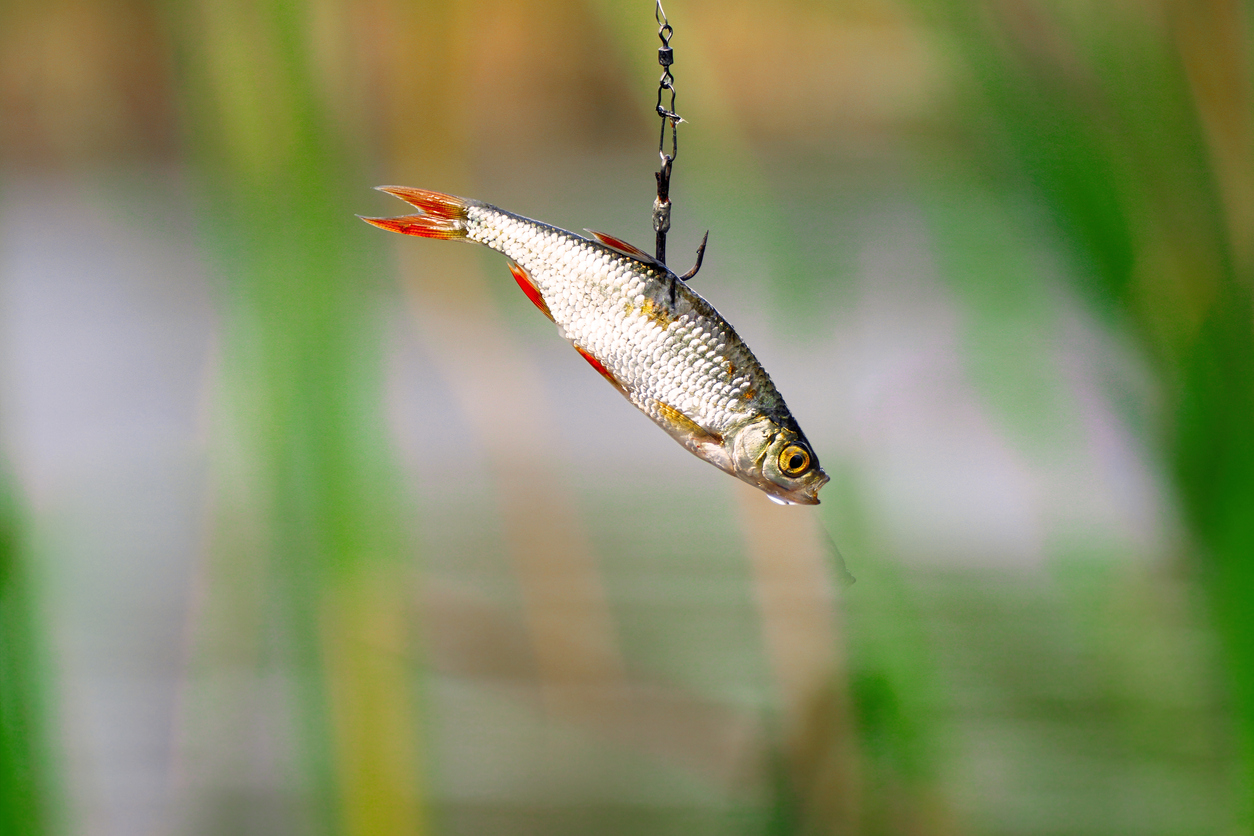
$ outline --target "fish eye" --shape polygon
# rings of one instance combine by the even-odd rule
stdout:
[[[802,475],[811,467],[811,455],[805,447],[797,444],[790,444],[781,451],[778,461],[779,467],[782,473],[787,476],[794,477]]]

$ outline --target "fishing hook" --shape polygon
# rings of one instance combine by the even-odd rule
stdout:
[[[707,245],[709,232],[707,231],[704,236],[702,241],[697,250],[696,257],[696,263],[692,269],[678,278],[686,282],[695,276],[701,267],[705,250]]]

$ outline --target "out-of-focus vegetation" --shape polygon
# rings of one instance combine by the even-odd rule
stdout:
[[[0,833],[494,833],[1065,834],[1249,832],[1254,815],[1254,624],[1243,603],[1254,594],[1254,309],[1254,157],[1250,6],[1233,0],[1126,3],[1030,0],[671,1],[681,125],[670,258],[681,267],[707,227],[711,247],[697,284],[759,351],[833,476],[819,513],[780,507],[687,456],[600,382],[517,294],[498,257],[465,247],[385,236],[352,216],[402,210],[365,190],[388,181],[473,196],[570,229],[600,228],[646,244],[656,156],[656,29],[648,2],[527,2],[14,0],[0,8],[0,294],[4,440],[23,508],[0,507]],[[822,527],[839,542],[859,583],[840,591]]]
[[[0,474],[0,652],[0,825],[5,833],[26,835],[47,832],[51,821],[52,788],[49,783],[48,740],[43,712],[45,677],[42,670],[43,647],[33,606],[34,596],[22,519],[6,474]]]
[[[360,149],[355,157],[349,141],[357,132],[336,125],[330,99],[319,90],[327,57],[305,45],[312,10],[278,4],[214,2],[179,5],[168,20],[177,68],[176,103],[185,114],[191,159],[208,218],[206,248],[222,275],[223,337],[219,414],[222,503],[215,521],[204,642],[193,669],[209,683],[223,666],[280,667],[291,679],[292,722],[298,730],[291,791],[313,832],[370,834],[424,832],[412,668],[406,666],[405,589],[413,554],[399,518],[403,507],[399,470],[389,460],[382,392],[383,348],[377,326],[380,261],[362,247],[349,206],[351,180],[361,181]],[[227,742],[239,717],[255,716],[254,693],[242,691],[196,712],[206,751],[229,764],[219,723],[227,723]],[[232,800],[210,795],[199,805],[192,829],[229,831],[241,826]]]
[[[1104,4],[995,4],[935,3],[930,9],[957,43],[981,100],[973,107],[988,114],[996,126],[993,173],[1012,172],[1027,181],[1073,257],[1084,293],[1110,325],[1129,324],[1145,344],[1164,385],[1160,434],[1186,518],[1199,543],[1199,573],[1209,591],[1224,642],[1245,760],[1254,758],[1254,627],[1246,603],[1254,593],[1254,440],[1246,429],[1254,408],[1254,324],[1251,289],[1254,278],[1254,100],[1250,5],[1224,0],[1129,7]]]

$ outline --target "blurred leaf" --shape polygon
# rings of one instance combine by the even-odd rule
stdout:
[[[366,182],[346,145],[351,128],[335,123],[326,92],[320,89],[317,61],[327,46],[317,41],[312,7],[284,3],[190,2],[179,6],[175,20],[184,72],[184,105],[204,191],[210,249],[222,272],[227,306],[224,395],[234,414],[229,430],[243,466],[226,481],[221,548],[250,555],[262,599],[253,617],[271,613],[280,627],[276,636],[257,636],[291,675],[297,706],[297,753],[307,819],[315,833],[412,833],[422,830],[415,709],[404,664],[407,631],[404,592],[410,572],[398,488],[382,414],[382,303],[376,292],[380,262],[366,247],[368,231],[353,215],[347,187]],[[216,630],[257,630],[256,624],[227,622]]]
[[[50,809],[50,775],[46,747],[45,688],[39,641],[36,631],[35,608],[26,558],[20,513],[6,475],[0,472],[0,833],[16,836],[38,836],[52,832]]]
[[[1247,429],[1254,410],[1254,347],[1248,234],[1238,222],[1251,198],[1251,82],[1248,40],[1232,33],[1250,31],[1250,4],[1213,0],[1197,4],[1156,3],[1125,5],[939,1],[919,4],[943,21],[978,86],[971,116],[998,153],[989,156],[1022,175],[1034,188],[1077,258],[1084,289],[1103,311],[1134,321],[1161,370],[1172,413],[1162,434],[1170,441],[1179,492],[1203,553],[1213,601],[1226,642],[1247,764],[1254,764],[1254,622],[1246,610],[1254,588],[1254,435]],[[1250,797],[1245,814],[1254,813],[1254,795]]]

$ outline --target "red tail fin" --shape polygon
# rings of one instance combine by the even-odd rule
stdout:
[[[466,237],[466,213],[468,202],[461,198],[427,190],[393,186],[380,186],[379,190],[393,195],[409,203],[419,210],[418,214],[389,218],[379,218],[361,217],[364,221],[378,227],[399,233],[439,239],[453,239]]]

